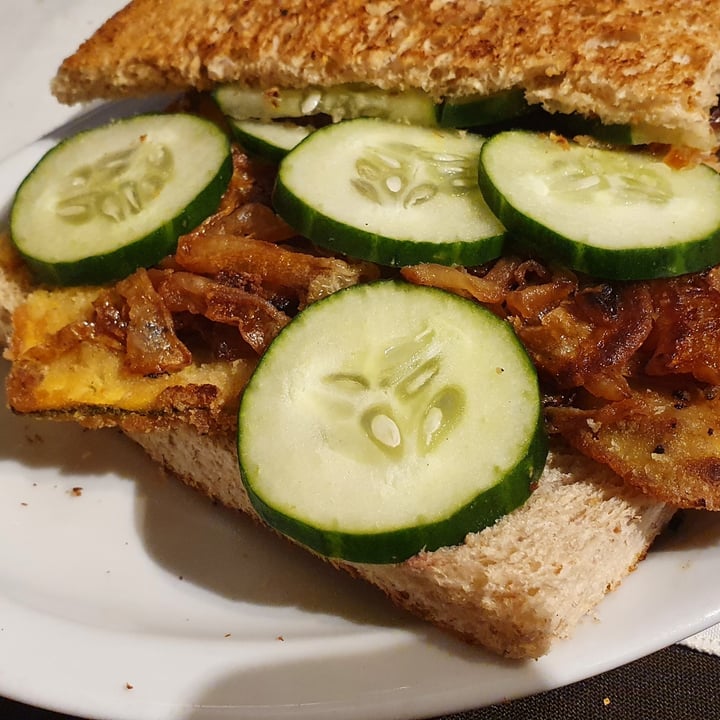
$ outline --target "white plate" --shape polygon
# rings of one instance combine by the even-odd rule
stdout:
[[[281,718],[410,719],[458,711],[560,686],[623,664],[720,621],[716,578],[720,575],[720,515],[689,513],[679,532],[657,544],[646,561],[578,630],[574,637],[537,662],[507,662],[466,646],[393,609],[377,592],[336,572],[165,477],[136,448],[114,432],[85,432],[74,426],[15,417],[3,409],[0,418],[0,694],[28,703],[101,720],[201,720]],[[15,187],[30,167],[57,138],[57,134],[23,150],[0,165],[0,198],[5,213]]]
[[[71,54],[84,39],[107,18],[122,7],[126,0],[1,0],[0,5],[0,66],[4,70],[0,75],[0,98],[2,102],[2,118],[0,138],[0,159],[5,158],[19,147],[35,140],[46,132],[83,112],[83,107],[61,106],[49,92],[50,82],[63,58]]]

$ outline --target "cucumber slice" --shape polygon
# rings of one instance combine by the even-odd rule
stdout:
[[[572,137],[584,135],[592,137],[604,143],[616,146],[635,146],[646,145],[654,143],[683,146],[688,144],[688,138],[683,130],[640,124],[605,124],[600,119],[587,117],[577,114],[543,113],[545,117],[539,122],[533,125],[532,129],[555,130],[568,137]]]
[[[540,398],[535,370],[509,325],[478,304],[441,290],[390,281],[345,289],[306,308],[280,333],[261,360],[244,393],[239,412],[239,460],[244,483],[259,514],[276,529],[321,554],[361,562],[399,562],[425,548],[431,550],[461,542],[468,532],[480,530],[523,503],[544,465],[547,447],[542,430]]]
[[[672,144],[680,139],[677,132],[649,126],[642,126],[626,124],[605,124],[600,119],[588,117],[577,114],[550,113],[537,106],[532,115],[528,116],[528,122],[522,125],[522,129],[531,130],[539,132],[556,132],[568,138],[573,138],[577,136],[589,136],[603,143],[614,146],[633,146],[646,145],[652,143],[667,143]]]
[[[586,135],[594,138],[602,142],[617,146],[628,146],[645,144],[647,140],[645,136],[633,130],[632,126],[625,124],[613,124],[607,125],[598,119],[585,117],[577,114],[548,114],[548,126],[566,136],[571,137]]]
[[[150,114],[121,120],[77,134],[57,145],[40,160],[18,189],[10,212],[10,231],[13,242],[40,280],[53,284],[98,284],[128,275],[140,266],[150,266],[174,251],[178,236],[193,228],[216,210],[232,175],[232,161],[229,141],[226,135],[210,121],[186,114]]]
[[[278,162],[292,149],[315,129],[306,125],[300,125],[289,122],[279,122],[252,120],[235,120],[230,118],[229,123],[236,138],[247,151]]]
[[[476,265],[498,256],[502,250],[504,229],[488,208],[477,185],[476,174],[482,138],[465,133],[404,125],[372,119],[359,119],[325,127],[315,132],[285,157],[280,166],[273,199],[276,210],[295,229],[319,245],[351,256],[383,264],[400,266],[423,262]]]
[[[460,98],[451,98],[444,101],[439,112],[439,124],[444,127],[467,128],[479,128],[492,125],[498,125],[530,114],[532,109],[525,99],[524,92],[518,88],[514,88],[487,95],[477,95]]]
[[[645,153],[592,148],[525,131],[509,131],[495,136],[485,143],[481,155],[479,182],[489,205],[506,226],[514,241],[543,257],[556,260],[584,273],[606,279],[644,279],[678,275],[701,270],[720,262],[720,175],[704,165],[676,171],[657,158]]]
[[[330,116],[333,122],[362,117],[374,117],[424,126],[436,126],[437,120],[435,104],[429,95],[419,90],[387,91],[375,87],[356,84],[346,84],[326,88],[314,86],[303,89],[278,89],[261,90],[234,84],[220,86],[214,93],[214,97],[222,112],[227,116],[238,120],[247,119],[268,120],[306,117],[321,114]]]

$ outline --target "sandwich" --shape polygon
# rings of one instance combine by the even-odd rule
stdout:
[[[108,134],[94,133],[63,144],[36,167],[18,191],[0,256],[2,320],[12,366],[6,389],[14,412],[121,429],[163,467],[219,502],[247,513],[337,566],[380,587],[394,602],[452,633],[510,658],[539,657],[565,636],[635,567],[679,508],[718,509],[717,367],[711,339],[718,320],[717,242],[720,232],[715,120],[720,71],[711,33],[713,9],[700,4],[543,2],[303,3],[135,0],[101,27],[58,71],[52,90],[63,103],[152,95],[173,96],[168,113],[120,121],[100,131],[134,139],[132,153],[108,152]],[[124,246],[93,223],[99,213],[125,226],[179,177],[178,202],[161,220],[162,233],[141,229]],[[109,197],[89,194],[87,185],[133,166],[143,168],[143,182]],[[439,488],[467,471],[486,479],[441,513]],[[337,194],[334,158],[357,147],[349,189]],[[396,489],[416,484],[399,503],[406,525],[380,525]],[[422,408],[411,452],[405,445],[411,414],[397,414],[395,397]],[[44,219],[43,192],[68,166],[74,172]],[[421,213],[410,234],[388,226],[399,205]],[[92,228],[63,255],[54,248],[79,225]],[[605,229],[604,239],[583,240],[579,218]],[[338,523],[346,508],[366,507],[350,530]],[[516,198],[530,195],[542,175],[541,202],[528,208]],[[402,200],[384,214],[377,186]],[[331,419],[323,424],[308,419],[310,406]],[[358,467],[364,469],[367,492],[357,493]],[[40,239],[50,221],[54,252]],[[324,204],[338,194],[342,214]],[[362,428],[360,443],[345,427]],[[347,348],[364,360],[351,365]]]

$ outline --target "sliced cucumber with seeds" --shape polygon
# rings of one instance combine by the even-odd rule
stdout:
[[[534,110],[527,102],[523,91],[517,87],[488,95],[477,95],[460,98],[449,98],[444,101],[440,109],[440,125],[444,127],[465,128],[480,128],[484,126],[497,125],[528,115]]]
[[[315,132],[285,157],[280,166],[273,201],[277,212],[299,232],[323,247],[380,264],[401,266],[422,262],[477,265],[498,256],[502,250],[504,227],[489,210],[477,185],[477,168],[482,138],[467,133],[409,126],[372,119],[361,119],[328,126]]]
[[[607,279],[642,279],[677,275],[701,270],[720,262],[720,175],[705,165],[676,171],[651,154],[593,148],[523,131],[509,131],[495,136],[483,146],[478,180],[488,203],[508,229],[514,241],[543,257],[556,260],[582,272]]]
[[[534,368],[509,325],[476,303],[436,289],[388,281],[345,289],[304,309],[278,336],[260,362],[243,395],[239,415],[239,459],[243,480],[256,510],[273,527],[323,555],[361,562],[399,562],[419,552],[461,542],[468,532],[480,530],[523,503],[544,465],[546,452],[537,379]]]
[[[10,231],[13,242],[41,281],[56,284],[97,284],[128,275],[140,266],[150,266],[175,250],[178,236],[193,228],[216,210],[233,172],[229,140],[214,123],[185,113],[136,116],[80,133],[60,143],[42,158],[18,189],[10,214]]]
[[[247,151],[278,162],[292,149],[315,129],[311,126],[295,124],[290,122],[249,120],[228,120],[236,138]]]
[[[219,87],[213,94],[223,114],[237,120],[249,119],[266,120],[296,118],[327,114],[333,122],[362,117],[375,117],[417,125],[432,126],[437,124],[435,104],[429,95],[419,90],[387,91],[374,87],[356,84],[347,84],[324,88],[319,86],[302,89],[275,89],[263,90],[231,84]]]

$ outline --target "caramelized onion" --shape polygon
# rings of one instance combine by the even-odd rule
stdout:
[[[126,300],[128,317],[126,340],[126,362],[132,372],[143,375],[156,375],[179,370],[189,365],[192,360],[190,352],[176,336],[171,315],[163,300],[155,290],[146,271],[142,269],[120,282],[116,286],[117,291]]]
[[[186,272],[170,272],[161,277],[158,284],[158,293],[171,313],[187,312],[202,315],[213,322],[236,326],[244,340],[259,354],[263,353],[271,341],[289,321],[289,317],[274,307],[271,303],[256,295],[201,276]]]
[[[224,272],[243,276],[268,292],[278,292],[296,297],[302,307],[340,289],[360,282],[366,267],[360,263],[352,265],[340,259],[321,257],[286,249],[273,244],[246,236],[215,234],[192,234],[183,237],[179,243],[175,260],[180,267],[193,273],[213,276]]]
[[[402,274],[408,281],[439,287],[476,300],[508,318],[545,379],[563,389],[582,387],[604,399],[618,399],[628,394],[626,377],[631,371],[631,360],[649,334],[652,321],[652,306],[646,285],[638,284],[619,289],[609,285],[579,289],[577,279],[570,273],[560,270],[551,273],[537,262],[522,262],[515,257],[498,260],[483,276],[477,277],[463,269],[432,265],[421,265],[403,269]]]
[[[716,385],[720,384],[720,290],[718,286],[718,269],[706,273],[689,275],[653,283],[656,315],[653,337],[653,353],[644,370],[651,375],[689,374],[699,381]]]

